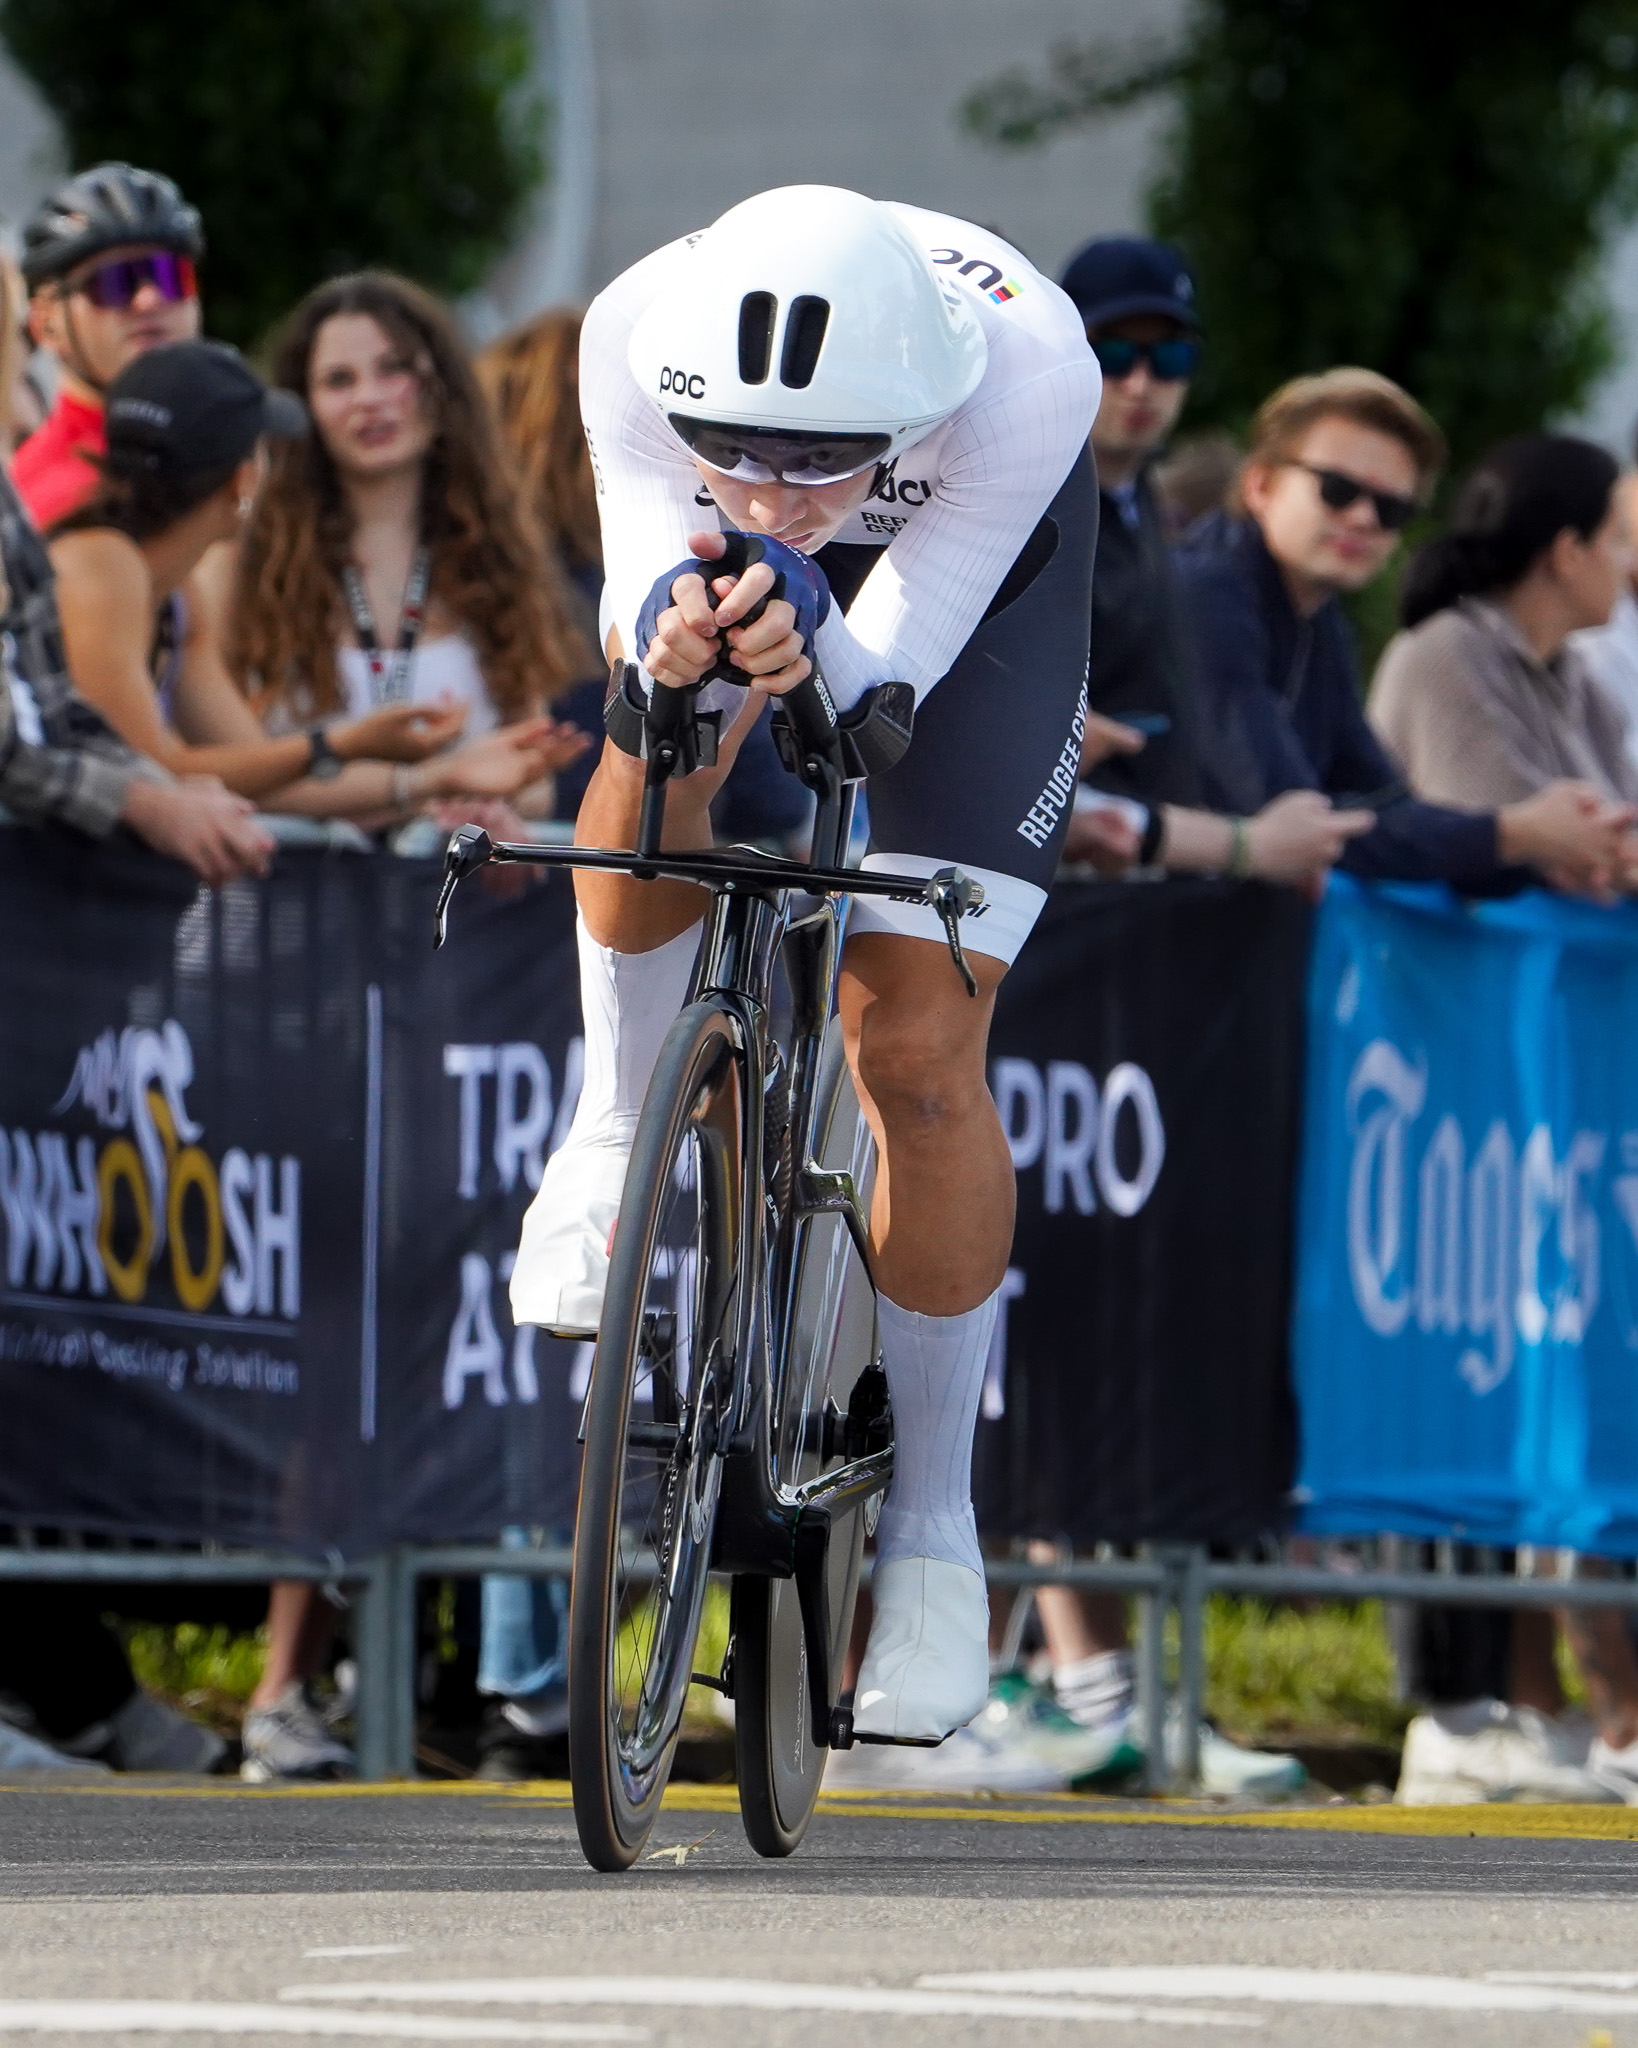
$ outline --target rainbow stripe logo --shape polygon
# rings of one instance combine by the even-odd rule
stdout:
[[[1020,295],[1022,287],[1012,280],[1006,279],[988,292],[988,296],[997,304],[1003,304]]]

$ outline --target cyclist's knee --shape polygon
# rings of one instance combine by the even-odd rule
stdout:
[[[859,1015],[853,1041],[858,1082],[887,1120],[929,1128],[965,1117],[986,1092],[985,1051],[989,1003],[970,1003],[967,1015],[915,988],[904,988],[870,1002]]]

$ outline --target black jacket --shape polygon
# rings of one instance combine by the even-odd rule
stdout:
[[[1189,669],[1189,645],[1181,611],[1181,599],[1162,522],[1146,475],[1135,486],[1136,523],[1128,526],[1117,497],[1102,491],[1092,591],[1088,701],[1090,710],[1115,718],[1157,713],[1171,719],[1170,731],[1148,737],[1141,754],[1104,761],[1087,777],[1096,787],[1151,804],[1197,805],[1201,802]]]
[[[1285,790],[1321,789],[1341,806],[1364,797],[1379,807],[1376,828],[1350,843],[1339,865],[1364,879],[1442,881],[1467,894],[1503,894],[1531,882],[1529,872],[1499,862],[1495,814],[1463,812],[1419,801],[1405,791],[1403,773],[1375,736],[1362,713],[1353,633],[1335,597],[1306,619],[1299,616],[1256,524],[1214,513],[1194,526],[1174,555],[1192,646],[1203,796],[1211,808],[1248,816]]]

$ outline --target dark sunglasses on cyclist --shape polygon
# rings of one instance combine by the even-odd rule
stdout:
[[[1397,532],[1403,529],[1420,509],[1415,499],[1377,490],[1340,471],[1298,461],[1290,465],[1307,471],[1316,479],[1321,500],[1330,510],[1345,511],[1363,497],[1371,500],[1378,525],[1385,531]]]
[[[706,421],[673,413],[666,415],[672,429],[701,462],[737,480],[757,484],[779,483],[801,487],[818,486],[855,476],[875,466],[891,447],[891,435],[872,433],[821,433],[761,428]]]
[[[152,286],[164,302],[176,303],[197,297],[197,283],[194,263],[190,258],[163,250],[102,263],[69,286],[72,291],[86,297],[101,310],[126,310],[145,287]]]
[[[1200,355],[1200,343],[1186,335],[1148,343],[1117,337],[1092,337],[1091,345],[1105,375],[1115,382],[1130,376],[1140,360],[1147,363],[1151,375],[1156,381],[1173,382],[1190,378],[1197,367]]]

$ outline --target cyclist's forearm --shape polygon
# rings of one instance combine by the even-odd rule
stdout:
[[[705,893],[692,885],[666,880],[641,882],[622,875],[576,872],[576,898],[590,934],[598,943],[622,952],[644,953],[680,935],[703,915]],[[628,849],[635,847],[643,793],[644,765],[606,741],[601,759],[590,780],[576,822],[576,844]],[[701,850],[713,844],[708,806],[721,777],[701,775],[669,784],[663,844],[667,850]]]

